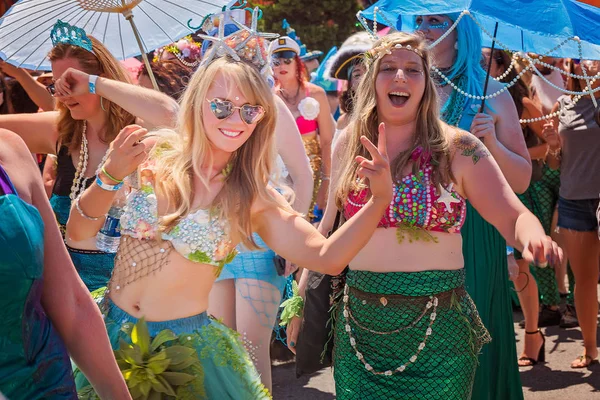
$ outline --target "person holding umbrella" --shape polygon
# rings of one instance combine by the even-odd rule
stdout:
[[[476,96],[482,96],[487,73],[481,67],[481,31],[471,18],[462,18],[455,29],[432,49],[437,70],[449,78],[452,84],[448,84],[436,74],[441,102],[441,116],[446,123],[468,131],[481,140],[497,162],[514,193],[523,193],[529,185],[532,167],[513,100],[508,93],[502,93],[486,101],[483,110],[481,100],[475,100],[461,93],[466,93]],[[473,391],[473,399],[522,399],[523,395],[517,363],[516,346],[510,304],[509,280],[505,241],[495,227],[485,221],[468,202],[467,219],[462,230],[466,278],[466,288],[476,304],[484,324],[489,330],[494,341],[482,351]],[[424,15],[416,17],[417,30],[431,44],[447,32],[460,14],[443,15]],[[487,93],[494,93],[502,89],[502,84],[490,79]],[[532,341],[530,348],[537,347],[543,338],[539,335],[527,335],[526,340]]]
[[[136,121],[148,127],[171,124],[177,109],[176,102],[164,94],[132,85],[128,73],[98,40],[89,36],[80,28],[58,21],[51,32],[53,47],[49,55],[55,82],[49,89],[57,101],[57,112],[0,116],[0,127],[13,131],[23,138],[31,152],[41,154],[57,154],[57,175],[50,201],[63,234],[72,203],[78,204],[79,195],[99,176],[106,174],[100,170],[104,161],[108,155],[109,145],[123,127]],[[113,267],[114,253],[101,252],[97,247],[95,237],[83,242],[75,241],[67,236],[65,240],[72,259],[82,279],[90,291],[106,286]],[[86,216],[85,210],[78,206],[76,210]]]

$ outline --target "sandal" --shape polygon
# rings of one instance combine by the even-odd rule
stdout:
[[[599,360],[598,359],[594,359],[591,357],[587,355],[583,355],[571,363],[571,368],[576,369],[587,368],[593,365],[598,364],[599,364]]]
[[[538,328],[536,331],[530,332],[526,331],[525,334],[531,335],[539,333],[542,337],[542,344],[538,353],[537,359],[530,358],[524,355],[518,359],[518,363],[519,367],[526,367],[535,365],[539,362],[544,363],[545,361],[545,337],[541,331]],[[528,363],[519,363],[522,361],[528,361]]]

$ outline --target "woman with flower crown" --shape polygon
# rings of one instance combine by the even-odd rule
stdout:
[[[331,145],[335,128],[335,122],[332,116],[327,97],[323,89],[307,81],[305,77],[304,66],[299,56],[300,48],[297,42],[289,37],[285,36],[277,39],[272,42],[269,49],[276,81],[275,92],[285,103],[292,113],[295,119],[303,141],[306,153],[310,159],[314,182],[313,195],[313,202],[310,207],[309,218],[319,220],[318,216],[325,208],[330,177],[331,159]]]
[[[434,71],[441,100],[441,116],[446,123],[469,131],[483,142],[499,165],[503,174],[515,193],[523,193],[529,185],[532,172],[532,166],[514,102],[507,91],[501,92],[505,85],[490,78],[487,94],[498,94],[486,100],[485,110],[480,110],[482,100],[465,95],[482,96],[486,73],[481,66],[481,31],[470,15],[464,15],[454,29],[450,29],[461,14],[416,16],[417,30],[430,44],[447,35],[432,48],[436,67]],[[465,259],[466,287],[478,308],[483,322],[494,341],[484,349],[480,357],[473,395],[474,399],[523,399],[518,367],[508,279],[507,253],[505,243],[500,232],[490,224],[468,203],[467,219],[462,234],[464,239],[463,250]],[[537,329],[525,336],[526,348],[535,349],[542,345],[543,338]]]
[[[355,158],[360,161],[365,154],[358,144],[363,135],[376,143],[385,140],[393,174],[393,196],[368,242],[350,262],[344,289],[336,311],[333,365],[337,399],[470,399],[479,351],[490,338],[465,287],[465,277],[461,230],[468,215],[467,200],[529,259],[540,263],[558,261],[563,254],[545,233],[538,220],[518,200],[484,145],[469,133],[448,125],[439,119],[437,88],[430,76],[431,55],[422,36],[396,32],[379,39],[367,54],[366,71],[357,90],[354,113],[348,128],[340,134],[333,153],[333,182],[326,211],[319,229],[324,233],[332,228],[338,210],[350,222],[371,198],[371,193],[356,176]],[[290,325],[288,340],[296,340],[299,318]]]
[[[209,292],[224,265],[235,257],[237,243],[243,243],[248,249],[257,249],[252,233],[256,232],[269,247],[290,261],[329,273],[338,273],[363,245],[391,197],[391,184],[384,140],[377,148],[368,140],[361,141],[373,159],[361,158],[358,176],[368,181],[373,196],[345,227],[327,240],[291,207],[269,183],[274,169],[274,133],[277,110],[271,89],[257,67],[246,60],[246,47],[234,48],[228,46],[228,39],[220,35],[193,76],[183,96],[176,131],[162,130],[157,137],[144,138],[148,132],[136,125],[124,129],[112,143],[104,168],[110,176],[122,180],[128,176],[132,190],[128,196],[121,222],[122,237],[113,272],[103,303],[106,325],[112,344],[133,396],[154,396],[163,392],[177,398],[256,399],[269,397],[237,333],[207,315]],[[79,241],[94,237],[103,223],[91,219],[107,214],[118,186],[103,174],[83,194],[78,204],[83,213],[72,212],[67,225],[67,235]],[[82,396],[92,395],[91,389],[77,376]]]
[[[136,122],[148,127],[172,124],[177,108],[176,102],[164,94],[132,85],[128,74],[119,63],[99,41],[86,35],[82,29],[58,21],[52,30],[51,37],[54,46],[48,55],[55,81],[61,80],[66,83],[64,93],[56,93],[54,84],[49,87],[57,102],[57,111],[34,114],[21,114],[0,116],[0,127],[8,129],[20,135],[32,153],[57,155],[57,175],[50,201],[62,232],[68,219],[72,203],[78,203],[80,194],[99,176],[103,175],[102,166],[108,155],[109,146],[120,130],[129,124]],[[90,292],[106,285],[113,267],[114,253],[106,253],[98,250],[95,237],[79,242],[67,236],[65,240],[72,259],[79,274]]]

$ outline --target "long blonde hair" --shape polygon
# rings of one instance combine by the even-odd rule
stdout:
[[[445,132],[447,125],[442,122],[439,117],[439,101],[435,85],[430,76],[431,57],[424,40],[419,36],[400,32],[396,32],[383,37],[373,44],[373,48],[391,43],[391,48],[397,44],[405,46],[409,45],[420,52],[423,63],[425,78],[425,86],[424,93],[417,111],[416,120],[416,129],[413,146],[397,155],[391,162],[391,169],[394,180],[401,179],[402,173],[410,159],[414,149],[420,146],[423,150],[421,156],[413,165],[413,172],[417,172],[423,158],[430,155],[434,167],[432,176],[435,184],[448,183],[452,178],[449,168],[450,162],[450,154],[449,145]],[[362,188],[357,181],[357,175],[358,166],[354,159],[359,155],[371,159],[369,153],[360,142],[360,137],[365,136],[377,145],[379,120],[377,110],[376,81],[382,57],[370,56],[366,61],[367,70],[361,81],[357,90],[354,109],[347,137],[348,141],[341,155],[342,174],[336,193],[336,204],[338,208],[342,208],[350,192]]]
[[[219,213],[219,217],[228,219],[232,235],[239,235],[240,240],[250,249],[257,249],[252,237],[251,207],[255,200],[260,199],[277,206],[268,186],[276,155],[274,133],[277,113],[273,94],[265,81],[254,67],[244,62],[237,62],[228,57],[222,57],[201,68],[194,73],[182,98],[179,117],[176,130],[177,134],[167,134],[163,140],[157,143],[157,148],[160,153],[156,156],[156,183],[166,198],[172,212],[163,216],[159,222],[162,230],[167,231],[171,229],[191,211],[194,189],[193,180],[194,174],[199,177],[205,189],[208,189],[208,178],[199,170],[203,163],[212,167],[213,159],[210,144],[203,121],[203,105],[206,101],[207,92],[218,74],[222,74],[237,87],[251,104],[261,105],[265,111],[265,116],[256,126],[253,132],[245,143],[231,155],[229,171],[225,179],[225,184],[213,202],[212,209]]]
[[[130,75],[122,65],[108,50],[103,44],[93,37],[87,36],[91,39],[93,53],[77,46],[66,44],[57,44],[50,52],[48,57],[51,62],[64,59],[71,58],[78,60],[84,72],[89,74],[100,75],[109,79],[128,83],[132,83]],[[57,102],[57,108],[59,115],[57,124],[59,135],[57,147],[65,146],[71,151],[77,149],[81,144],[84,121],[73,119],[69,110],[62,102]],[[106,128],[104,136],[100,138],[104,143],[110,143],[125,126],[131,124],[136,120],[134,116],[115,104],[103,99],[103,105],[108,115]]]

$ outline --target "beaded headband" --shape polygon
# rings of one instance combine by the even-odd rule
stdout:
[[[214,37],[205,35],[198,35],[203,39],[213,42],[213,46],[206,54],[201,62],[201,66],[210,63],[213,59],[228,55],[237,61],[243,60],[257,67],[261,74],[266,77],[271,76],[272,74],[268,57],[267,43],[266,39],[274,39],[280,36],[274,33],[266,33],[258,31],[258,22],[261,12],[259,8],[255,7],[252,12],[252,20],[250,28],[232,18],[232,22],[241,29],[225,37],[225,12],[219,16],[218,36]]]
[[[393,50],[401,49],[411,51],[418,55],[419,57],[424,58],[423,53],[417,48],[413,47],[410,45],[395,44],[392,42],[384,42],[379,45],[366,52],[365,55],[367,59],[373,61],[379,58],[382,58],[386,55],[391,55]]]
[[[53,46],[53,47],[59,44],[66,44],[76,46],[93,53],[92,43],[83,29],[71,25],[60,20],[58,20],[51,31],[50,36]]]

